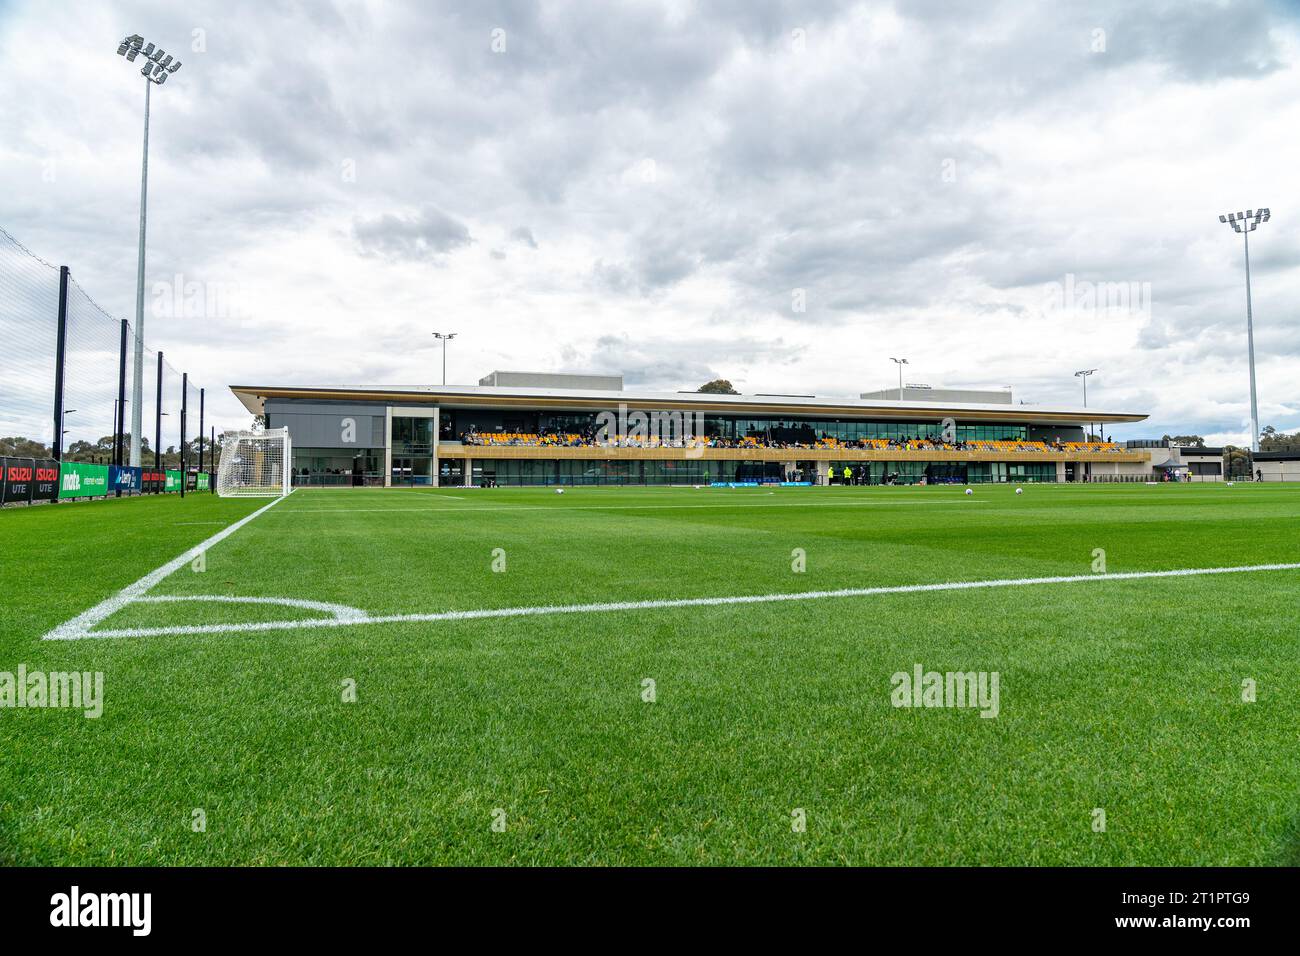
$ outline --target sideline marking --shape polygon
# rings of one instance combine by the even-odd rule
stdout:
[[[747,508],[888,506],[899,505],[957,505],[964,506],[993,503],[989,501],[968,500],[963,498],[950,500],[913,500],[883,501],[859,499],[840,501],[802,502],[756,502],[703,504],[589,505],[573,507],[566,506],[514,505],[491,505],[449,509],[433,507],[328,508],[293,508],[281,514],[328,513],[392,513],[431,512],[469,514],[491,511],[528,511],[566,514],[576,511],[721,509],[743,510]]]
[[[161,581],[277,504],[285,499],[279,497],[229,526],[88,610],[58,626],[43,636],[45,640],[76,638],[119,610],[127,604],[143,596]]]
[[[770,594],[524,607],[367,616],[353,620],[341,620],[337,617],[206,625],[183,625],[98,631],[52,632],[46,639],[111,638],[234,633],[352,626],[357,625],[432,622],[585,613],[595,613],[711,606],[806,601],[810,600],[1025,586],[1212,575],[1300,569],[1300,562],[1229,567],[1184,569],[1010,579],[1000,579]]]

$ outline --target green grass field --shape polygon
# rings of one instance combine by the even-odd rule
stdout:
[[[1049,583],[779,601],[340,623],[353,609],[377,617],[1066,576],[1094,576],[1095,549],[1104,549],[1108,574],[1300,562],[1300,486],[1080,486],[979,487],[969,499],[958,488],[660,489],[296,491],[205,552],[203,571],[186,563],[147,593],[179,600],[129,603],[90,629],[135,635],[46,641],[42,637],[267,503],[196,495],[40,507],[0,512],[4,612],[0,627],[0,670],[103,672],[104,715],[94,720],[73,709],[0,709],[0,862],[23,864],[1300,864],[1300,635],[1296,599],[1300,570]],[[892,707],[891,674],[924,670],[999,673],[999,716],[985,720],[976,709]],[[217,595],[343,604],[341,609],[187,599]],[[1243,702],[1243,680],[1256,681],[1257,700]],[[1094,809],[1105,810],[1105,832],[1094,832]]]

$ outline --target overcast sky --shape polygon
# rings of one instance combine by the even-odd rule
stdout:
[[[448,382],[471,385],[492,369],[621,371],[630,385],[675,391],[725,376],[742,391],[848,396],[898,382],[890,356],[907,356],[911,383],[1013,386],[1020,401],[1079,404],[1077,369],[1094,368],[1089,404],[1152,414],[1150,423],[1115,428],[1120,438],[1189,432],[1244,444],[1249,430],[1242,244],[1217,215],[1267,204],[1275,215],[1251,237],[1261,424],[1300,429],[1300,174],[1300,14],[1283,1],[1204,2],[610,3],[341,3],[0,0],[0,224],[38,255],[70,266],[77,281],[113,314],[133,317],[143,79],[115,53],[120,38],[138,32],[185,64],[154,94],[151,137],[147,339],[208,388],[218,426],[244,422],[226,384],[430,385],[442,374],[434,330],[458,332],[448,351]]]

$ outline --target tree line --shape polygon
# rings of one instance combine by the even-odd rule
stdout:
[[[114,440],[113,435],[106,435],[94,442],[80,440],[70,443],[63,453],[63,460],[74,462],[108,464],[113,462]],[[2,437],[0,441],[0,456],[11,457],[46,458],[52,457],[52,447],[39,441],[23,437]],[[202,441],[205,470],[215,470],[219,460],[219,452],[223,434],[218,434],[216,447],[206,437]],[[169,445],[160,456],[162,468],[175,469],[181,468],[181,449],[175,445]],[[154,467],[154,450],[148,438],[143,436],[141,443],[141,461],[145,467]],[[200,439],[196,437],[185,444],[189,466],[196,467],[199,459]],[[129,448],[130,433],[122,435],[123,449]]]

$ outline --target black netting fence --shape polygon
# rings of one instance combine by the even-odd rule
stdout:
[[[48,449],[53,441],[54,363],[57,330],[60,269],[32,254],[5,231],[0,230],[0,353],[3,357],[3,372],[0,376],[0,439],[8,444],[22,441]],[[34,453],[33,449],[17,449],[22,454]]]
[[[63,447],[66,457],[72,460],[111,463],[114,455],[114,437],[118,431],[118,394],[122,336],[122,324],[97,305],[73,279],[68,282],[66,350],[64,364],[63,421]],[[133,331],[128,325],[126,333],[127,365],[126,402],[131,400]],[[123,410],[123,440],[128,441],[132,418],[129,403]],[[49,375],[53,375],[57,358],[51,353]]]
[[[187,383],[173,358],[145,346],[139,369],[141,387],[136,416],[134,328],[100,306],[70,271],[41,258],[0,228],[0,446],[0,458],[131,467],[133,423],[139,422],[138,472],[181,468],[183,426],[187,465],[192,473],[200,465],[201,387],[192,377]],[[203,471],[215,467],[207,421],[202,419]],[[136,492],[141,475],[121,477],[122,487]],[[6,484],[0,498],[7,501],[10,490]],[[47,467],[32,473],[46,475]]]

